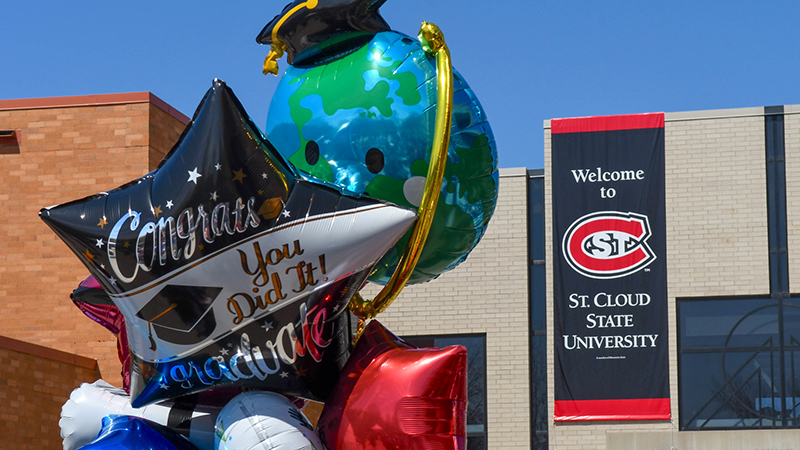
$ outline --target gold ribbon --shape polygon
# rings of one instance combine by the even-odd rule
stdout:
[[[418,218],[407,245],[390,280],[373,300],[367,301],[357,292],[349,304],[351,310],[360,319],[358,333],[359,337],[367,320],[375,317],[386,309],[397,297],[407,282],[417,263],[429,233],[441,190],[449,143],[452,115],[453,87],[453,74],[449,50],[440,29],[434,24],[423,22],[418,35],[424,51],[430,54],[435,54],[437,69],[437,103],[434,139],[426,182],[421,202],[417,212]]]
[[[277,35],[278,31],[285,21],[302,8],[313,9],[318,5],[318,0],[309,0],[299,4],[293,8],[287,13],[281,17],[275,26],[273,27],[271,49],[263,64],[263,68],[262,73],[265,75],[269,74],[278,75],[279,69],[277,61],[282,57],[287,48],[286,44],[281,40],[278,39]]]

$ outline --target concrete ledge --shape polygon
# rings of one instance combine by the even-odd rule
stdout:
[[[694,431],[676,432],[606,432],[606,449],[611,450],[669,450],[673,449],[686,450],[770,450],[774,449],[789,450],[800,450],[800,430],[761,430]]]
[[[503,177],[527,176],[527,168],[499,168],[499,177]]]

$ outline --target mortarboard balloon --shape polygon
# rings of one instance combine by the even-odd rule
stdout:
[[[277,73],[276,59],[286,50],[290,64],[281,79],[270,104],[266,131],[280,152],[304,173],[335,184],[342,189],[411,208],[419,208],[428,175],[432,147],[439,137],[434,134],[440,92],[437,76],[441,74],[425,43],[391,30],[377,11],[384,1],[353,0],[297,1],[289,5],[265,27],[256,41],[273,46],[264,69]],[[452,114],[443,183],[430,230],[415,268],[408,279],[410,284],[428,281],[459,264],[477,244],[484,233],[496,203],[498,182],[497,151],[492,130],[477,96],[458,72],[453,70]],[[380,284],[388,281],[410,239],[407,234],[383,259],[369,279]]]
[[[398,338],[375,320],[368,323],[340,377],[336,391],[326,403],[318,422],[317,430],[328,450],[341,450],[439,449],[464,450],[466,446],[467,364],[466,348],[456,345],[444,349],[416,348]]]
[[[380,258],[415,221],[414,211],[371,199],[346,195],[324,183],[301,178],[261,134],[225,83],[216,79],[178,142],[155,171],[114,190],[40,211],[40,216],[72,250],[96,278],[125,317],[132,360],[131,391],[133,407],[225,385],[262,388],[324,401],[332,390],[338,373],[348,356],[350,336],[347,304]]]
[[[282,12],[271,20],[264,28],[256,39],[258,43],[281,47],[287,54],[287,59],[290,64],[317,64],[322,62],[313,57],[318,56],[328,60],[336,57],[340,51],[346,52],[365,43],[377,32],[387,31],[391,28],[380,15],[378,9],[387,0],[295,0],[284,8]],[[297,60],[298,54],[303,56]]]

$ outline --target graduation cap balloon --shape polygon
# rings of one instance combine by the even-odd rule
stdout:
[[[376,32],[387,31],[391,28],[380,15],[378,9],[387,0],[296,0],[286,6],[281,13],[273,18],[264,28],[256,39],[259,43],[269,45],[280,52],[287,51],[287,59],[290,64],[299,64],[320,63],[315,57],[322,57],[329,59],[342,52],[346,52],[367,42]],[[302,54],[300,59],[295,59]]]
[[[415,221],[415,211],[373,200],[346,195],[322,183],[302,179],[260,132],[226,84],[216,79],[178,142],[156,170],[117,189],[41,210],[40,216],[84,263],[125,317],[132,360],[131,397],[135,407],[163,399],[225,385],[263,388],[323,401],[334,387],[336,376],[349,355],[350,337],[347,304],[380,258]]]

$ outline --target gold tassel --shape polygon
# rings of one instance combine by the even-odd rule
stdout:
[[[277,76],[279,71],[278,61],[283,55],[286,50],[285,44],[279,40],[274,40],[271,45],[271,49],[263,64],[263,69],[262,73],[265,75],[271,74]]]

